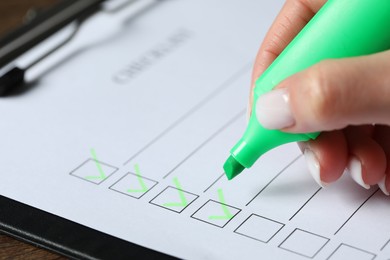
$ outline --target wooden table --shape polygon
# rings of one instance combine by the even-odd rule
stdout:
[[[65,259],[64,257],[51,253],[47,251],[16,240],[5,235],[0,235],[0,259],[46,259],[50,260],[59,259]]]
[[[0,3],[0,34],[3,34],[10,29],[20,24],[23,20],[27,12],[31,7],[44,8],[53,3],[58,2],[58,0],[2,0]],[[65,258],[47,251],[16,240],[5,235],[0,234],[0,259],[65,259]]]

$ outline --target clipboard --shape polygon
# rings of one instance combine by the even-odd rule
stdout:
[[[73,259],[175,259],[174,257],[131,243],[65,219],[10,199],[0,195],[0,228],[1,232],[17,239],[54,252]]]
[[[17,239],[54,252],[73,259],[174,259],[174,257],[120,239],[49,213],[0,195],[0,228],[1,232]],[[24,76],[26,71],[69,42],[76,32],[63,42],[48,51],[24,67],[14,66],[13,61],[40,44],[58,31],[71,23],[81,24],[96,13],[101,12],[106,0],[89,0],[83,1],[69,0],[60,2],[42,13],[30,22],[12,31],[0,39],[0,95],[6,95],[13,92],[24,85]],[[151,3],[137,7],[140,11]],[[141,1],[126,1],[125,5]],[[124,6],[120,5],[117,9]]]
[[[389,239],[390,227],[383,216],[389,215],[388,200],[375,189],[355,191],[354,183],[346,176],[330,189],[320,189],[311,178],[299,149],[293,144],[274,149],[246,174],[232,184],[224,177],[221,167],[231,146],[230,142],[242,135],[245,125],[246,86],[250,85],[250,68],[260,37],[265,34],[284,1],[174,1],[138,0],[112,16],[100,11],[100,4],[96,3],[96,11],[86,17],[75,38],[67,43],[74,33],[67,34],[64,41],[45,49],[47,40],[36,46],[43,52],[24,63],[11,62],[2,66],[0,73],[23,84],[23,71],[27,70],[25,83],[31,87],[18,95],[17,88],[11,87],[0,104],[1,118],[0,173],[1,209],[9,212],[0,212],[0,226],[6,232],[74,258],[141,258],[149,253],[138,247],[119,249],[118,245],[133,243],[180,258],[215,259],[265,258],[270,259],[333,259],[338,256],[350,259],[386,258],[390,252]],[[140,8],[137,16],[129,18],[133,4]],[[142,5],[162,2],[142,13]],[[110,247],[120,251],[115,255],[106,252]],[[73,30],[80,23],[71,22]]]

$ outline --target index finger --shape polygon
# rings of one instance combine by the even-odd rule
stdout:
[[[327,0],[287,0],[265,37],[263,42],[257,54],[253,70],[249,106],[249,114],[252,106],[252,95],[255,81],[277,57],[283,50],[299,32],[310,20],[319,9],[324,5]]]

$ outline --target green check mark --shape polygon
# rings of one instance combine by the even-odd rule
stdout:
[[[163,206],[168,207],[185,207],[189,204],[188,203],[186,199],[183,191],[177,177],[176,176],[173,180],[174,183],[176,188],[178,191],[180,199],[180,202],[164,203]]]
[[[85,179],[90,180],[102,180],[106,179],[106,176],[103,170],[102,169],[101,164],[98,162],[96,154],[94,149],[91,149],[91,154],[98,170],[99,174],[98,176],[86,176]]]
[[[218,189],[218,193],[219,201],[221,205],[224,215],[214,216],[209,216],[209,219],[214,220],[228,220],[232,218],[233,216],[230,212],[227,205],[225,204],[225,200],[223,194],[222,189]]]
[[[139,183],[141,187],[140,189],[128,189],[127,192],[130,193],[144,193],[148,191],[148,189],[140,173],[139,166],[140,165],[136,164],[134,166],[135,173],[137,177]]]

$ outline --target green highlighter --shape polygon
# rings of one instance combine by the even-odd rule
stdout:
[[[329,0],[285,49],[256,82],[254,92],[254,97],[252,113],[248,126],[243,136],[231,150],[231,154],[224,165],[226,176],[230,180],[239,174],[246,168],[250,168],[261,155],[276,147],[290,142],[305,141],[317,138],[320,132],[294,134],[273,130],[266,129],[257,121],[255,105],[258,97],[271,90],[284,79],[325,59],[334,59],[372,54],[390,49],[390,0]]]

